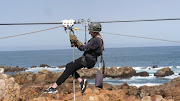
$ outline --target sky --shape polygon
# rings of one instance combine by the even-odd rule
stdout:
[[[115,0],[59,0],[0,0],[0,23],[33,23],[60,22],[65,19],[72,19],[76,20],[81,19],[89,19],[93,22],[94,21],[109,21],[130,20],[153,19],[176,18],[180,18],[180,12],[179,14],[180,5],[179,7],[180,1],[178,0]],[[0,51],[5,51],[28,50],[41,50],[64,49],[70,49],[69,35],[65,33],[64,28],[55,29],[46,31],[27,35],[4,39],[0,39]],[[140,22],[106,23],[102,23],[102,31],[120,34],[124,34],[140,36],[163,39],[180,41],[179,37],[180,29],[179,31],[180,21],[162,21],[158,22]],[[167,42],[161,41],[136,38],[122,36],[112,35],[101,33],[105,44],[105,48],[133,47],[166,46],[180,46],[180,43]],[[0,26],[0,37],[2,37],[30,32],[44,29],[59,26],[61,25],[29,25],[27,26]],[[75,34],[81,42],[84,42],[84,31],[75,31]],[[79,25],[75,24],[74,28],[84,29],[83,25]],[[88,33],[87,38],[88,39],[92,38]]]

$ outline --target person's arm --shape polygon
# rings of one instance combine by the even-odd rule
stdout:
[[[92,49],[93,50],[98,48],[99,47],[100,47],[101,42],[100,44],[101,40],[100,42],[99,38],[92,39],[85,45],[83,45],[83,43],[79,41],[75,35],[71,34],[70,33],[70,37],[71,47],[75,45],[76,47],[77,45],[77,48],[81,51],[88,51]]]
[[[100,41],[96,38],[97,39],[93,39],[85,45],[82,45],[78,47],[79,50],[84,51],[94,50],[98,48],[99,46],[100,48],[100,42],[97,41]]]

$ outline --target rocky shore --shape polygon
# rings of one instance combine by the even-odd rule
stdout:
[[[73,90],[72,77],[69,77],[63,84],[58,87],[58,93],[56,94],[44,94],[43,91],[53,84],[62,73],[62,72],[55,73],[53,72],[48,71],[44,69],[35,74],[31,72],[23,73],[18,73],[15,75],[6,75],[2,73],[0,73],[0,96],[0,100],[5,101],[47,101],[51,100],[56,101],[73,101]],[[76,82],[76,101],[180,101],[180,77],[176,78],[165,84],[156,86],[142,86],[138,88],[138,87],[134,86],[130,86],[125,82],[124,84],[120,85],[112,85],[105,83],[103,84],[103,88],[101,89],[97,88],[93,85],[88,84],[87,91],[83,94],[81,94],[78,82]],[[115,67],[110,67],[112,68],[106,68],[106,69],[104,76],[105,77],[120,78],[129,78],[133,76],[148,76],[147,72],[136,73],[136,71],[131,67],[123,67],[119,68]],[[87,78],[95,78],[96,72],[97,74],[97,69],[95,68],[91,68],[93,69],[82,69],[78,70],[78,72],[82,77]],[[171,75],[173,74],[169,67],[159,70],[155,73],[155,74],[159,75],[156,77],[162,77],[165,75]]]
[[[24,67],[22,68],[17,67],[19,66],[13,67],[8,66],[8,65],[3,67],[3,66],[0,65],[0,68],[3,68],[4,70],[4,72],[15,72],[24,71],[28,69]]]

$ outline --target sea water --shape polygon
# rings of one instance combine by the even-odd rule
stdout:
[[[106,66],[107,67],[112,67],[114,66],[120,68],[118,67],[127,66],[131,66],[137,71],[135,72],[140,72],[144,71],[148,72],[150,76],[146,77],[135,76],[131,78],[127,79],[120,79],[104,78],[104,83],[108,83],[116,85],[120,85],[125,82],[126,82],[130,85],[140,86],[145,85],[157,85],[161,84],[166,83],[173,79],[173,78],[180,77],[179,72],[180,74],[180,46],[167,46],[165,47],[139,47],[117,48],[106,48],[103,54]],[[59,72],[64,70],[66,68],[57,68],[57,66],[64,65],[72,61],[72,57],[73,53],[72,49],[62,49],[60,50],[41,50],[19,51],[0,51],[0,65],[4,66],[8,65],[12,67],[15,66],[24,67],[29,68],[26,72],[30,71],[36,73],[41,70],[45,69],[41,67],[35,68],[30,68],[28,67],[34,66],[38,66],[41,64],[46,64],[50,66],[55,68],[44,68],[52,72]],[[164,68],[169,66],[174,73],[174,75],[164,77],[160,78],[156,78],[154,75],[155,72],[160,69]],[[84,53],[76,49],[75,52],[75,58],[79,58]],[[89,84],[94,84],[94,80],[93,79],[89,79]],[[159,66],[157,67],[159,68],[151,68],[155,65]],[[94,66],[96,67],[98,66],[99,58],[98,61],[96,65]]]

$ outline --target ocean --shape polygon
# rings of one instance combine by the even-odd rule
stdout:
[[[144,85],[148,85],[148,86],[161,84],[166,83],[173,79],[173,78],[180,77],[179,72],[180,74],[180,46],[164,46],[160,47],[138,47],[116,48],[106,48],[103,54],[106,66],[107,67],[112,67],[114,66],[120,68],[118,67],[127,66],[131,66],[137,71],[135,72],[140,72],[144,71],[148,72],[150,76],[146,77],[135,76],[131,78],[127,79],[120,79],[104,78],[104,83],[107,83],[115,85],[120,85],[126,82],[130,85],[134,85],[138,87]],[[40,70],[44,69],[40,67],[36,68],[30,68],[28,67],[35,66],[40,66],[40,64],[46,64],[52,67],[56,67],[58,66],[67,64],[67,63],[72,61],[72,57],[73,53],[72,49],[63,49],[59,50],[40,50],[18,51],[0,51],[0,65],[3,66],[9,65],[10,67],[16,66],[29,68],[26,72],[30,71],[36,73]],[[160,69],[164,68],[169,66],[174,73],[174,75],[164,77],[160,78],[156,78],[154,75],[155,72]],[[63,68],[45,68],[53,72],[59,72],[65,69]],[[75,58],[79,58],[84,53],[76,49],[75,52]],[[94,84],[94,79],[90,79],[88,80],[90,84]],[[151,67],[155,65],[159,66],[158,67],[154,69]],[[98,60],[98,61],[95,67],[98,67],[99,59]]]

